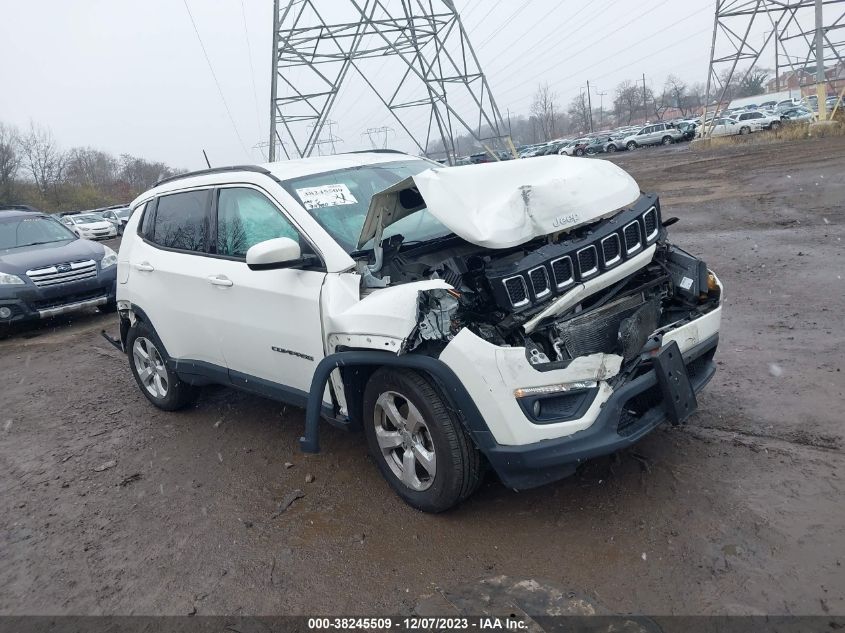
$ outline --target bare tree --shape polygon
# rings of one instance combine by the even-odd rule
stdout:
[[[540,126],[545,141],[555,137],[555,123],[556,111],[559,110],[556,101],[557,97],[556,93],[552,92],[547,84],[539,85],[530,109],[531,115],[535,117]]]
[[[687,84],[676,75],[670,74],[667,78],[664,87],[664,93],[663,102],[672,107],[678,108],[683,116],[686,116],[687,108],[686,100],[687,94]]]
[[[29,132],[21,139],[20,144],[24,166],[31,176],[42,195],[55,194],[57,186],[62,180],[66,163],[66,154],[61,151],[50,130],[31,122]]]
[[[4,124],[0,121],[0,202],[11,202],[14,180],[20,164],[20,155],[18,150],[19,144],[19,135],[16,128]]]
[[[583,92],[581,94],[573,98],[568,107],[568,113],[572,119],[573,125],[577,128],[579,132],[589,130],[590,124],[590,113],[586,96]]]
[[[637,85],[627,80],[617,85],[615,92],[614,103],[614,109],[618,121],[626,120],[626,124],[630,124],[637,112],[642,110],[642,91]]]
[[[90,148],[74,148],[68,152],[66,171],[66,179],[72,184],[95,187],[102,189],[110,189],[114,184],[116,179],[117,163],[116,159],[108,153]]]

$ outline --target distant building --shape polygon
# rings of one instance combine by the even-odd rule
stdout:
[[[816,95],[816,66],[808,66],[795,70],[789,70],[781,74],[777,81],[774,77],[766,83],[766,92],[775,92],[779,86],[780,90],[800,90],[803,96]],[[825,69],[826,87],[827,94],[838,94],[845,86],[845,62],[840,62]]]

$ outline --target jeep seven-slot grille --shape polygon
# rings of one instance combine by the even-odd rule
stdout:
[[[652,206],[643,216],[646,240],[649,241],[655,237],[657,232],[657,216],[656,211]]]
[[[603,258],[605,266],[610,266],[621,260],[621,248],[619,234],[613,234],[602,240],[602,248]]]
[[[574,281],[573,275],[572,262],[568,256],[552,261],[552,267],[555,283],[558,288],[563,288],[569,285]]]
[[[639,223],[635,221],[627,225],[623,231],[626,251],[629,254],[633,253],[641,247],[641,240]]]
[[[580,283],[593,279],[637,256],[656,242],[660,233],[660,210],[655,198],[645,197],[633,208],[622,211],[613,217],[574,233],[571,238],[548,244],[527,253],[520,259],[511,258],[487,268],[484,273],[489,282],[498,306],[506,310],[521,310],[545,300],[550,296],[564,294]]]
[[[526,304],[528,299],[526,285],[523,277],[520,276],[516,277],[512,277],[503,281],[509,298],[512,305],[516,307]]]
[[[582,278],[587,277],[597,272],[598,268],[597,252],[595,246],[590,246],[578,251],[577,255],[578,261],[579,271]]]
[[[541,297],[550,292],[549,279],[545,267],[539,267],[529,271],[529,276],[535,297]]]
[[[97,266],[95,261],[91,260],[65,263],[47,267],[28,270],[26,274],[35,285],[41,287],[48,287],[96,277],[97,273]]]

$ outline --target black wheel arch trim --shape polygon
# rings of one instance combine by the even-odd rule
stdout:
[[[320,407],[323,393],[330,375],[335,369],[363,365],[412,369],[423,373],[432,381],[446,399],[449,406],[459,417],[479,449],[485,453],[496,444],[494,439],[476,405],[457,376],[445,363],[433,357],[415,354],[396,355],[385,351],[345,351],[329,355],[320,361],[314,371],[306,405],[305,431],[299,441],[301,450],[307,453],[316,453],[320,451],[319,436]]]

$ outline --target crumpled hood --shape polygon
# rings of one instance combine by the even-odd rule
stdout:
[[[382,229],[423,207],[454,233],[469,242],[489,248],[509,248],[542,236],[563,231],[609,216],[636,201],[640,195],[639,187],[632,177],[613,163],[599,159],[572,158],[557,155],[455,167],[433,168],[406,179],[373,196],[359,240],[359,248],[375,236],[380,224]],[[416,188],[424,201],[401,191]]]

